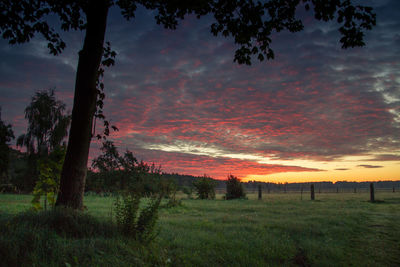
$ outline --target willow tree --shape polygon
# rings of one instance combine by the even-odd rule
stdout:
[[[170,29],[175,29],[180,21],[191,13],[199,18],[205,15],[213,15],[214,21],[210,26],[211,33],[216,36],[221,35],[232,38],[238,47],[233,60],[239,64],[251,64],[252,59],[262,60],[275,58],[270,46],[272,33],[285,30],[295,32],[303,30],[303,22],[295,16],[298,8],[304,8],[313,14],[316,19],[322,21],[336,20],[339,24],[340,40],[343,48],[364,46],[364,30],[370,30],[375,23],[375,15],[372,8],[353,4],[350,0],[205,0],[64,0],[1,0],[0,30],[3,38],[8,39],[11,44],[28,42],[35,34],[40,34],[47,40],[50,53],[57,55],[66,47],[60,35],[50,24],[47,15],[57,16],[60,20],[61,30],[68,31],[72,29],[85,31],[83,47],[80,51],[76,76],[73,110],[67,152],[61,176],[60,192],[57,201],[57,205],[63,205],[78,209],[82,208],[83,195],[90,142],[92,138],[92,126],[97,106],[104,96],[97,83],[101,61],[104,53],[110,56],[116,56],[108,49],[104,51],[104,42],[108,12],[111,6],[117,6],[127,20],[134,19],[138,5],[153,11],[156,23]]]
[[[17,146],[26,146],[28,154],[47,155],[61,145],[68,134],[68,129],[70,122],[70,115],[65,114],[66,106],[62,101],[56,99],[54,89],[37,91],[31,99],[30,103],[25,110],[25,117],[28,121],[28,125],[27,132],[19,136],[17,140]]]

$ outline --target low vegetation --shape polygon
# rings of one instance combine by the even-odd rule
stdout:
[[[236,177],[232,175],[229,175],[227,180],[226,183],[226,192],[225,199],[229,200],[232,199],[245,198],[246,196],[243,186],[240,180]]]
[[[100,220],[89,214],[71,210],[57,209],[56,210],[39,212],[27,211],[11,217],[7,214],[0,212],[0,252],[1,266],[107,266],[114,265],[118,266],[125,265],[162,265],[166,262],[163,257],[164,251],[154,246],[144,246],[137,240],[125,237],[108,218]]]
[[[199,178],[193,182],[193,186],[198,198],[201,199],[214,199],[215,197],[215,181],[211,178],[204,175],[205,176]]]
[[[217,195],[215,200],[187,199],[185,193],[178,194],[177,199],[181,198],[182,205],[158,210],[159,219],[155,227],[156,238],[150,243],[144,243],[121,233],[116,224],[111,222],[111,218],[115,217],[114,197],[85,196],[86,211],[78,216],[69,216],[70,212],[52,213],[48,211],[19,213],[30,208],[32,195],[0,195],[0,256],[3,265],[16,266],[40,265],[55,266],[206,266],[322,266],[330,265],[341,266],[398,266],[400,262],[400,233],[397,228],[400,217],[400,192],[376,192],[376,203],[369,202],[369,193],[317,193],[315,202],[301,197],[299,193],[263,194],[262,201],[257,200],[257,194],[247,194],[248,200],[239,200],[223,201],[223,195]],[[55,223],[62,218],[63,224]],[[163,203],[169,202],[166,198]]]

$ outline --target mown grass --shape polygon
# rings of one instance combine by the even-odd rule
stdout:
[[[86,234],[77,237],[72,234],[61,234],[53,227],[47,228],[33,227],[31,222],[20,227],[20,235],[4,237],[1,243],[3,247],[6,238],[14,238],[14,243],[23,243],[23,246],[36,242],[37,249],[31,250],[32,259],[26,262],[47,265],[56,265],[61,264],[103,266],[111,265],[126,266],[144,265],[197,266],[400,266],[400,229],[398,225],[400,218],[400,193],[376,193],[377,203],[369,203],[367,193],[316,194],[316,201],[310,201],[308,195],[304,194],[302,201],[299,194],[287,194],[264,194],[262,201],[256,200],[256,195],[249,195],[249,200],[222,200],[220,195],[216,200],[193,200],[183,199],[181,206],[160,210],[157,239],[150,245],[144,246],[117,233],[110,227],[98,232],[91,230]],[[92,223],[92,228],[101,228],[110,219],[112,212],[112,198],[89,196],[84,200],[90,214],[97,218],[99,225]],[[30,207],[31,196],[17,195],[0,195],[1,225],[15,214]],[[46,236],[50,236],[49,246],[55,250],[48,256],[43,256],[49,248],[43,242]],[[44,232],[33,238],[31,231],[41,228]],[[37,241],[25,242],[33,239]],[[22,258],[30,256],[24,254]]]

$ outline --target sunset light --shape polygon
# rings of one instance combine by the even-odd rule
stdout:
[[[120,130],[109,137],[121,151],[129,149],[140,159],[160,165],[164,172],[188,174],[197,176],[205,174],[218,179],[225,179],[230,173],[246,181],[253,180],[281,182],[314,181],[341,181],[400,180],[400,89],[399,16],[386,1],[371,1],[377,14],[377,26],[365,34],[366,47],[341,49],[336,23],[318,23],[306,13],[300,13],[306,24],[302,33],[274,32],[271,46],[276,54],[274,60],[260,62],[253,60],[251,67],[232,62],[236,48],[231,38],[215,37],[209,32],[212,19],[208,17],[199,20],[190,15],[173,31],[164,29],[155,23],[148,23],[154,18],[152,13],[139,8],[133,24],[123,19],[118,12],[111,11],[108,23],[107,37],[117,54],[115,65],[106,69],[104,80],[105,88],[104,113],[108,120]],[[83,36],[67,31],[63,37],[68,45],[63,53],[55,57],[48,54],[47,43],[40,39],[34,39],[27,44],[11,46],[4,40],[0,40],[0,55],[2,59],[0,71],[0,102],[3,120],[12,124],[16,137],[25,131],[27,123],[24,117],[24,109],[36,90],[55,88],[56,95],[72,109],[74,81],[79,51]],[[98,155],[101,141],[92,139],[90,160]],[[102,122],[97,122],[97,132],[101,132]]]

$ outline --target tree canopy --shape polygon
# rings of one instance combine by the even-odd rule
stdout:
[[[119,7],[123,16],[128,20],[134,19],[137,8],[141,6],[154,11],[156,23],[160,24],[169,29],[175,29],[187,14],[195,14],[198,18],[208,14],[213,14],[215,21],[210,27],[211,32],[216,36],[220,34],[226,37],[231,36],[239,47],[235,53],[234,60],[241,64],[251,64],[252,55],[261,60],[274,58],[274,53],[270,46],[272,33],[287,30],[291,32],[297,32],[303,30],[304,26],[302,21],[295,16],[300,6],[309,11],[313,11],[315,19],[322,21],[336,20],[340,26],[338,30],[342,36],[340,42],[343,48],[365,45],[364,38],[364,31],[371,29],[376,22],[376,17],[371,7],[355,5],[349,0],[296,0],[284,1],[280,0],[258,1],[208,0],[180,1],[158,0],[140,0],[136,1],[126,0],[102,0],[107,9],[114,5]],[[0,32],[3,38],[8,40],[12,44],[29,42],[36,34],[40,34],[47,40],[50,53],[56,55],[62,52],[66,45],[59,33],[48,21],[48,15],[57,15],[60,21],[61,31],[78,30],[85,30],[87,26],[87,16],[93,8],[92,0],[22,0],[18,1],[4,0],[0,5],[2,12],[0,16]]]
[[[0,178],[2,178],[3,174],[7,174],[8,167],[9,161],[9,151],[10,153],[9,143],[13,138],[14,140],[14,135],[11,124],[6,124],[2,121],[1,116],[1,106],[0,108]]]
[[[52,151],[58,146],[60,146],[67,135],[68,127],[70,123],[70,115],[65,114],[66,105],[61,101],[56,99],[53,88],[49,90],[37,91],[31,100],[31,103],[25,108],[25,117],[28,121],[28,128],[26,133],[18,137],[17,142],[17,146],[27,146],[27,153],[47,154]]]

